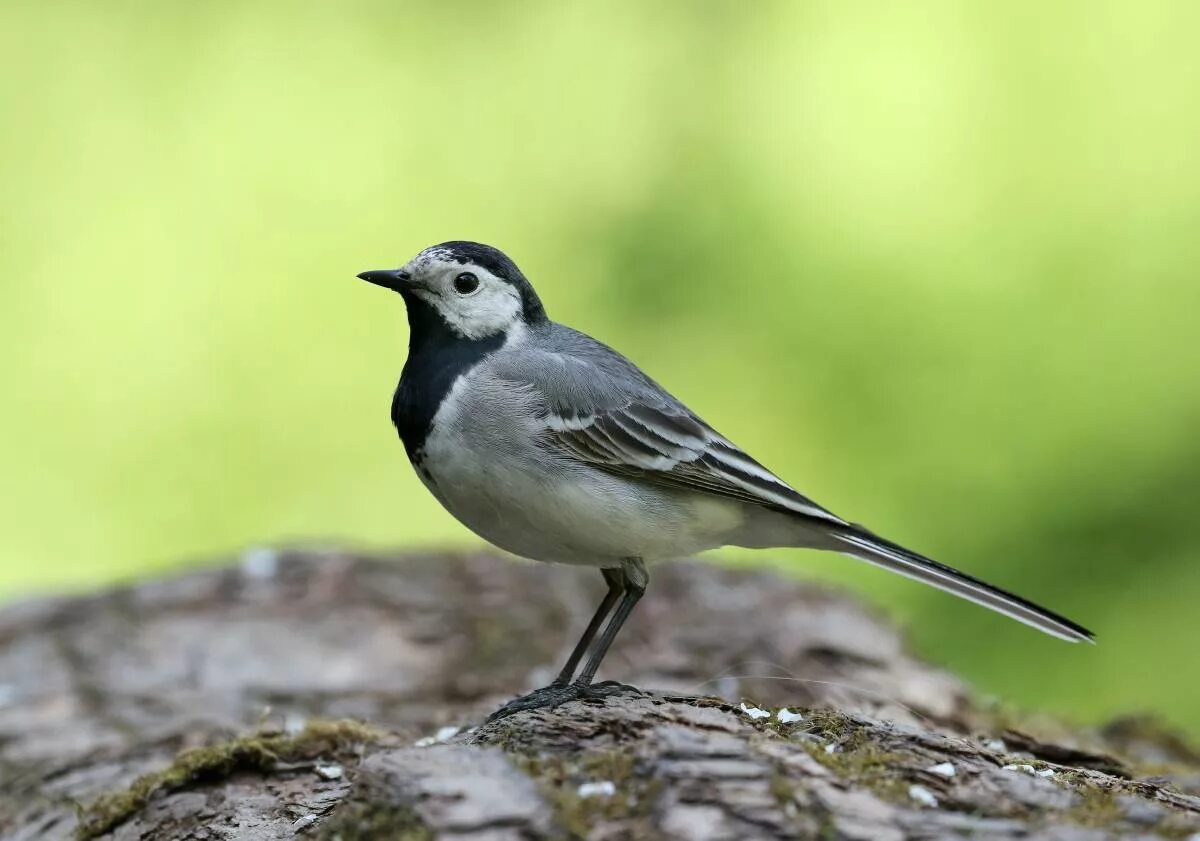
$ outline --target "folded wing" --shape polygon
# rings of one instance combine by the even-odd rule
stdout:
[[[800,493],[683,408],[665,403],[630,402],[623,406],[581,415],[553,412],[544,417],[544,439],[558,449],[599,468],[656,483],[733,498],[777,510],[840,524],[845,522]]]

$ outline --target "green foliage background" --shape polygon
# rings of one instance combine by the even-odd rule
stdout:
[[[0,182],[4,194],[1,236],[0,593],[96,585],[258,542],[318,537],[388,546],[473,542],[419,486],[387,421],[388,400],[406,350],[401,301],[353,279],[358,270],[399,264],[425,245],[454,237],[488,241],[512,253],[538,286],[552,315],[619,346],[722,430],[817,500],[894,538],[1052,606],[1099,631],[1099,647],[1067,646],[940,594],[836,556],[787,551],[752,556],[861,589],[910,626],[917,646],[1001,697],[1089,718],[1150,708],[1200,732],[1200,568],[1195,537],[1200,463],[1200,278],[1200,4],[1180,2],[855,3],[851,2],[478,3],[83,2],[0,4]]]

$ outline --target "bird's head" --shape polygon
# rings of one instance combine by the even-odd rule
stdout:
[[[414,328],[433,314],[458,337],[470,340],[479,340],[510,332],[516,326],[546,321],[545,311],[534,289],[514,262],[502,252],[490,246],[468,241],[451,241],[426,248],[399,269],[366,271],[359,274],[359,278],[400,293],[406,302]]]

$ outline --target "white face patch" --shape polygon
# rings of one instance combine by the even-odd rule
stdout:
[[[464,338],[475,340],[509,331],[514,325],[522,323],[522,303],[519,292],[510,284],[478,265],[458,262],[443,249],[431,248],[420,253],[403,268],[410,273],[412,293],[433,307],[452,330]],[[478,286],[466,294],[456,288],[455,278],[464,273],[470,273],[478,279]]]

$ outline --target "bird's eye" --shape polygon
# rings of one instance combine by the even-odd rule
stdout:
[[[463,272],[456,276],[453,283],[456,292],[461,295],[469,295],[478,289],[479,285],[479,279],[474,273],[468,272]]]

